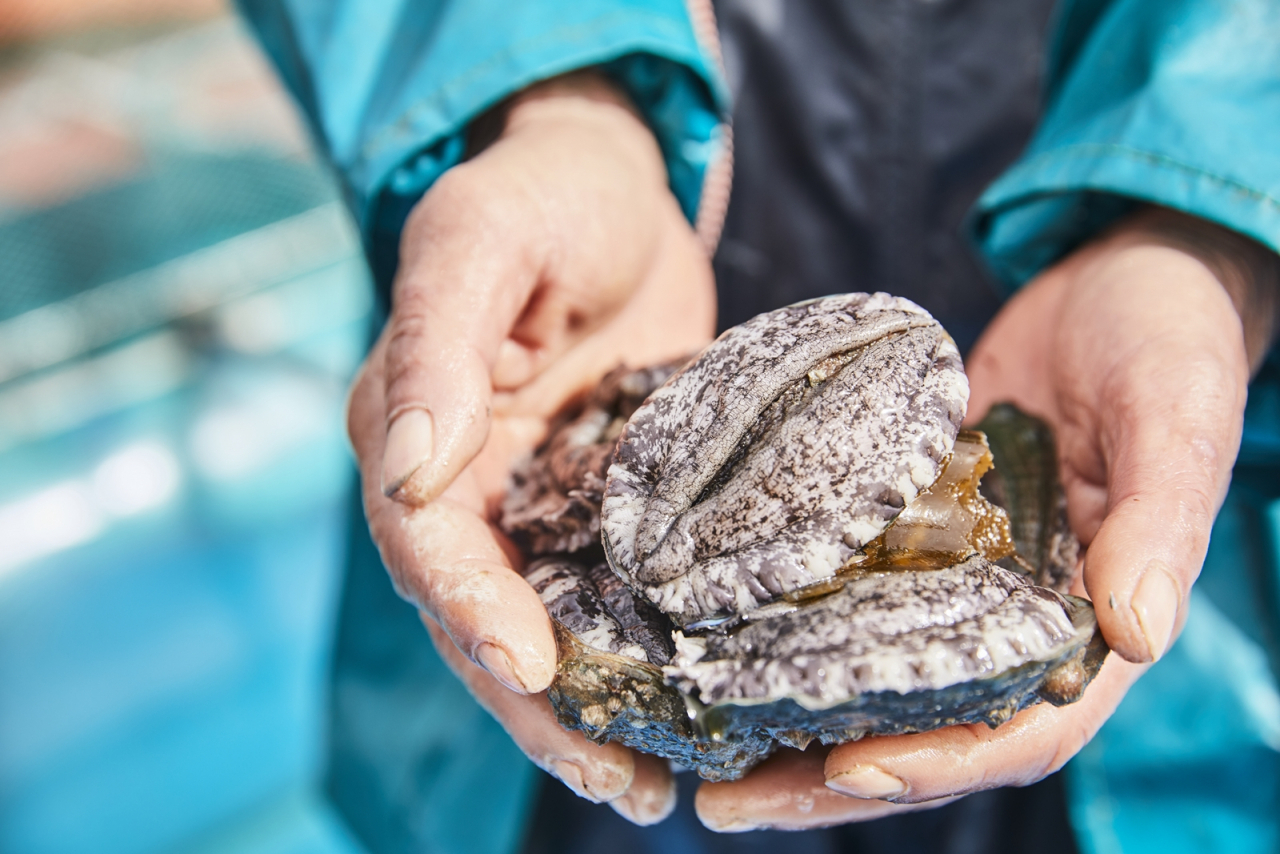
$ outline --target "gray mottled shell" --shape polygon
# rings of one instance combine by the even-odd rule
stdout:
[[[638,644],[627,638],[617,620],[607,607],[599,591],[589,579],[586,568],[571,560],[554,558],[548,558],[533,563],[526,572],[525,578],[535,590],[553,618],[571,632],[584,646],[642,661],[649,660],[645,650]]]
[[[769,702],[788,698],[808,710],[828,709],[863,695],[891,692],[903,695],[941,690],[1001,676],[1033,663],[1053,662],[1075,653],[1092,638],[1094,623],[1074,624],[1063,596],[1033,585],[1023,576],[976,557],[942,570],[896,571],[854,579],[837,592],[793,610],[745,626],[730,635],[676,636],[677,655],[664,671],[669,681],[708,704]]]
[[[674,651],[670,622],[647,602],[636,598],[605,563],[590,566],[568,557],[554,557],[537,560],[526,569],[525,578],[535,590],[553,618],[572,633],[585,646],[659,666],[668,663]]]
[[[529,555],[573,552],[599,545],[600,509],[607,469],[622,426],[643,400],[689,360],[685,358],[636,370],[621,365],[605,376],[579,409],[552,429],[548,438],[533,454],[519,461],[514,468],[499,522],[502,529]]]
[[[699,730],[686,697],[665,681],[660,665],[667,663],[673,653],[672,625],[666,617],[632,594],[603,563],[589,567],[570,556],[539,560],[525,574],[538,593],[553,620],[559,653],[557,673],[547,695],[561,723],[598,742],[614,741],[677,761],[709,780],[735,780],[775,750],[776,740],[758,727],[736,732],[731,739],[712,739]]]
[[[752,610],[788,592],[831,578],[865,543],[878,536],[904,506],[935,479],[954,442],[967,405],[968,385],[955,344],[925,311],[907,300],[882,294],[853,294],[812,301],[770,312],[728,331],[640,407],[624,429],[606,484],[600,529],[614,570],[681,625],[688,626]]]

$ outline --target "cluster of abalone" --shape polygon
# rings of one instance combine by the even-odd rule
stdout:
[[[961,430],[969,389],[955,345],[936,321],[912,302],[882,294],[852,294],[807,302],[764,314],[728,331],[687,365],[615,370],[517,471],[504,507],[502,526],[533,559],[525,573],[551,614],[559,648],[558,672],[549,694],[561,723],[598,741],[612,740],[675,760],[711,780],[737,779],[781,744],[797,747],[981,721],[995,726],[1035,702],[1070,703],[1079,698],[1106,654],[1090,603],[1066,594],[1078,547],[1067,525],[1051,435],[1044,424],[1006,405],[994,409],[977,431]]]

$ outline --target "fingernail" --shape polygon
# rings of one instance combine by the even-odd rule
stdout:
[[[1167,650],[1175,623],[1180,602],[1179,588],[1163,561],[1152,560],[1146,566],[1131,599],[1131,607],[1146,641],[1152,661],[1159,660]]]
[[[419,468],[430,459],[433,448],[433,424],[431,415],[426,409],[411,408],[398,413],[388,428],[382,468],[382,488],[385,495],[391,498]]]
[[[649,826],[657,823],[668,816],[673,811],[676,800],[676,788],[673,784],[665,786],[643,786],[638,792],[635,786],[629,788],[625,794],[609,802],[611,807],[625,818],[639,826]]]
[[[506,651],[496,644],[488,642],[482,642],[475,650],[474,655],[477,662],[488,672],[509,689],[518,693],[525,694],[530,693],[528,689],[518,677]]]
[[[570,760],[554,760],[549,763],[548,770],[576,794],[585,799],[598,803],[599,799],[590,794],[585,784],[582,770],[580,766]]]
[[[699,817],[704,826],[711,831],[719,833],[740,833],[768,829],[768,825],[760,824],[737,818],[732,818],[722,822],[713,817],[700,816]]]
[[[842,794],[864,799],[892,800],[905,794],[908,787],[902,780],[875,766],[867,765],[860,765],[827,778],[826,783],[827,787]]]

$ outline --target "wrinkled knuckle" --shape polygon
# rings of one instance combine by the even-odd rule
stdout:
[[[388,362],[401,361],[405,355],[415,351],[428,329],[430,317],[430,300],[427,295],[415,292],[405,294],[397,303],[391,317],[388,332]]]
[[[1206,484],[1198,482],[1185,486],[1180,492],[1180,502],[1192,521],[1204,526],[1210,525],[1216,513],[1218,500],[1216,491]]]
[[[1020,785],[1017,781],[1021,775],[1021,771],[1015,772],[1012,776],[1005,768],[984,767],[967,785],[957,788],[948,794],[959,795],[966,795],[1012,785]]]
[[[443,613],[455,612],[474,613],[473,605],[491,604],[497,597],[497,573],[472,561],[464,560],[451,562],[434,562],[424,567],[422,575],[422,595]]]
[[[425,313],[421,311],[405,310],[394,319],[388,341],[388,356],[385,367],[385,380],[387,392],[387,404],[389,411],[406,401],[397,398],[403,395],[405,386],[416,377],[420,376],[424,365],[425,350],[423,346],[426,323]]]
[[[452,582],[447,568],[443,569],[440,564],[430,562],[422,566],[420,587],[424,601],[433,603],[437,603],[448,598]]]

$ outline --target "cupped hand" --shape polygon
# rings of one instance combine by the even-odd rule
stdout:
[[[556,671],[556,647],[545,607],[519,573],[519,558],[492,524],[513,460],[540,441],[557,411],[621,361],[637,366],[671,359],[705,345],[714,330],[715,300],[709,260],[667,187],[664,165],[653,137],[621,96],[599,78],[582,73],[535,87],[510,106],[501,136],[477,157],[447,172],[416,207],[405,228],[389,320],[356,380],[348,406],[348,428],[361,470],[365,510],[374,540],[400,594],[419,607],[442,656],[533,760],[586,798],[612,802],[625,816],[644,824],[662,818],[675,802],[667,764],[614,745],[597,746],[557,725],[544,693]]]
[[[1034,782],[1064,765],[1106,721],[1135,679],[1168,649],[1186,616],[1187,596],[1203,562],[1214,517],[1224,497],[1240,440],[1248,377],[1272,334],[1254,322],[1259,302],[1274,316],[1272,295],[1250,293],[1247,271],[1232,270],[1232,260],[1199,252],[1207,243],[1182,239],[1196,222],[1164,210],[1143,213],[1038,277],[1007,303],[975,347],[966,364],[971,384],[970,420],[976,421],[996,402],[1009,400],[1049,421],[1055,429],[1071,525],[1087,549],[1075,592],[1093,599],[1103,635],[1113,651],[1080,702],[1062,707],[1035,705],[993,731],[983,724],[957,726],[920,734],[870,738],[829,749],[783,753],[737,783],[705,784],[698,794],[698,814],[712,829],[803,828],[869,819],[897,811],[932,806],[966,792]]]

